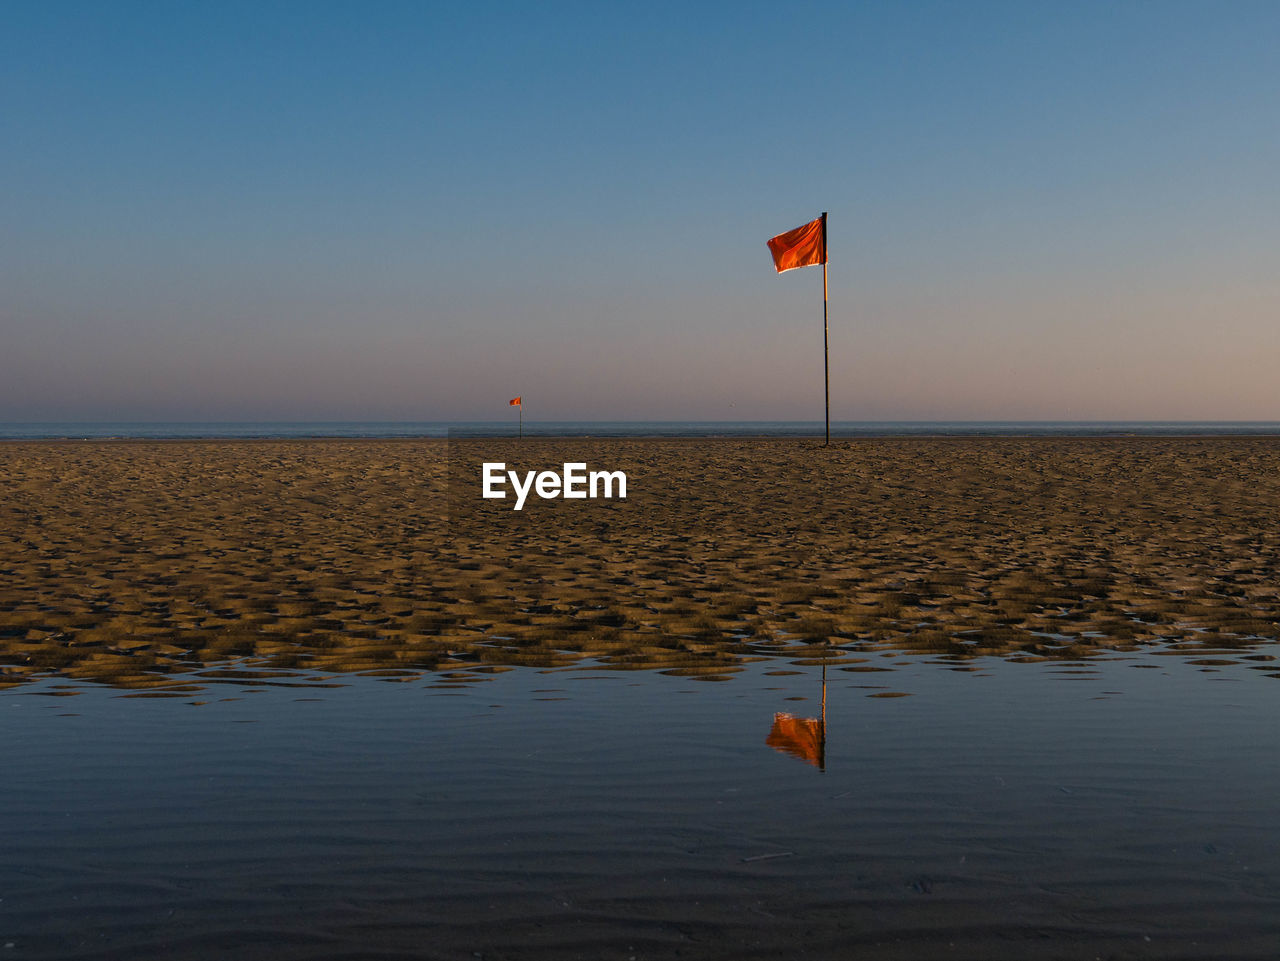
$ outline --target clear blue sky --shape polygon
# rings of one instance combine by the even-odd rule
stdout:
[[[774,275],[764,240],[829,210],[833,417],[840,419],[1280,419],[1280,5],[1272,2],[748,4],[10,3],[0,17],[0,420],[506,419],[508,397],[524,394],[528,419],[819,419],[822,413],[821,270]]]

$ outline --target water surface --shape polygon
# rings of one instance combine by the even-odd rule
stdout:
[[[0,423],[0,439],[21,440],[48,439],[177,439],[440,438],[459,433],[474,435],[507,434],[517,430],[516,418],[498,421],[424,421],[150,422],[82,422]],[[833,437],[990,436],[1271,436],[1280,434],[1280,422],[1140,421],[837,421],[830,424]],[[544,421],[532,419],[522,422],[524,435],[554,437],[820,437],[826,429],[823,421]]]
[[[1155,647],[1072,660],[948,659],[885,649],[868,657],[760,658],[715,683],[652,670],[608,670],[587,662],[572,668],[456,671],[401,678],[324,674],[213,676],[187,697],[145,697],[106,685],[52,678],[0,691],[6,789],[0,797],[0,940],[10,958],[728,958],[792,956],[882,958],[1269,958],[1280,941],[1280,833],[1274,815],[1280,777],[1276,644],[1217,651]],[[767,744],[779,713],[821,719],[826,674],[824,769]]]

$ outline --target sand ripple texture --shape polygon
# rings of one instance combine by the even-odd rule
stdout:
[[[1280,439],[1216,438],[910,438],[845,441],[827,450],[801,439],[543,441],[537,454],[555,467],[561,457],[629,470],[629,500],[598,504],[571,523],[542,504],[515,522],[501,503],[464,518],[450,499],[449,443],[442,440],[94,442],[0,444],[0,686],[53,676],[105,682],[153,695],[186,695],[214,683],[326,684],[353,673],[460,684],[519,665],[656,669],[708,679],[727,679],[749,658],[823,658],[857,670],[865,653],[895,650],[961,666],[983,657],[1074,660],[1102,652],[1150,647],[1204,660],[1247,658],[1272,673],[1263,645],[1280,638]]]

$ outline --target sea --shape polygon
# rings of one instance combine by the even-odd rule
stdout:
[[[289,421],[285,422],[90,422],[0,423],[0,440],[95,439],[168,439],[445,438],[453,434],[479,435],[511,433],[512,421],[406,422]],[[844,438],[912,436],[1111,436],[1280,435],[1279,421],[838,421],[831,423],[831,436]],[[812,437],[824,435],[825,425],[820,421],[525,421],[521,429],[526,436],[587,437]]]

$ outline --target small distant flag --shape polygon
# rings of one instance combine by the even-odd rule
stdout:
[[[819,265],[827,263],[825,220],[825,215],[813,221],[778,235],[767,241],[778,273],[813,265]]]
[[[522,406],[522,397],[517,397],[509,400],[509,406],[513,406],[520,407]]]

